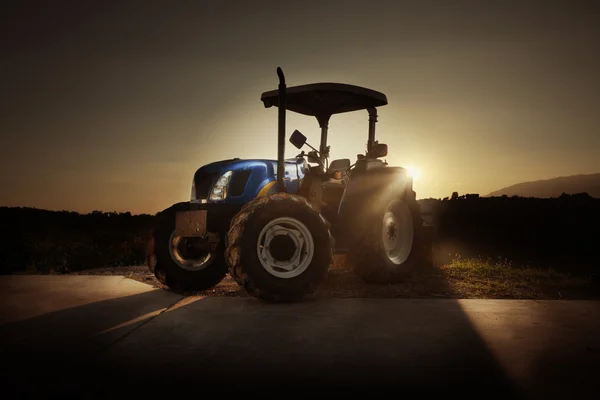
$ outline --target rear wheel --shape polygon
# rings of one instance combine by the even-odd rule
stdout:
[[[382,207],[371,212],[368,222],[360,226],[356,226],[351,234],[351,241],[348,260],[352,263],[355,272],[367,282],[382,283],[390,283],[404,280],[427,262],[426,249],[419,206],[416,200],[408,198],[396,199],[391,197],[380,203]]]
[[[226,252],[230,275],[251,295],[266,301],[279,302],[299,301],[305,295],[314,292],[325,276],[332,261],[332,240],[327,222],[323,218],[303,197],[285,193],[278,193],[266,197],[258,198],[247,204],[232,221],[227,240],[228,244]]]
[[[199,242],[203,240],[198,238],[175,236],[175,229],[176,212],[189,210],[190,203],[185,202],[176,204],[162,212],[158,217],[158,223],[148,247],[148,264],[150,269],[159,281],[174,291],[179,293],[189,291],[200,291],[208,289],[219,283],[225,276],[227,272],[227,266],[224,256],[224,249],[223,240],[212,249],[205,249],[206,243],[202,246]]]

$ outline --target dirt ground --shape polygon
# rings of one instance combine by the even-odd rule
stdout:
[[[328,275],[315,294],[317,298],[463,298],[530,299],[585,299],[600,298],[597,292],[590,287],[589,279],[585,277],[573,277],[555,272],[513,267],[505,262],[494,262],[472,259],[456,260],[452,263],[434,268],[430,271],[417,274],[405,282],[393,284],[367,284],[346,265],[344,256],[336,256]],[[170,290],[158,282],[146,266],[122,267],[97,269],[73,273],[79,275],[121,275],[166,290]],[[218,285],[208,291],[186,294],[193,295],[199,294],[213,296],[247,297],[247,295],[228,274]]]

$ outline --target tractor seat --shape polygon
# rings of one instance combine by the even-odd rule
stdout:
[[[331,162],[327,171],[327,174],[330,178],[322,184],[323,192],[323,201],[329,204],[335,204],[336,208],[344,193],[348,178],[346,171],[351,165],[350,159],[339,159]],[[329,175],[335,172],[342,172],[342,178],[337,180]]]
[[[327,219],[331,221],[337,218],[337,211],[341,200],[345,192],[347,182],[349,178],[346,172],[351,165],[350,159],[340,159],[330,162],[326,175],[328,178],[322,185],[322,195],[323,207],[322,205],[323,214]],[[331,175],[336,172],[341,173],[341,179],[336,179]]]
[[[337,185],[343,185],[347,184],[348,176],[347,172],[351,165],[351,161],[348,159],[340,159],[336,160],[333,160],[330,164],[326,175],[329,177],[328,182]],[[333,177],[333,173],[341,173],[341,177]]]
[[[332,161],[329,165],[328,172],[333,172],[340,171],[345,172],[351,166],[351,162],[350,159],[337,159]]]

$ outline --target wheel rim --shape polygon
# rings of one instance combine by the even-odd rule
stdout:
[[[170,237],[169,244],[169,250],[172,260],[180,267],[186,270],[195,271],[202,270],[212,263],[215,257],[215,253],[200,251],[197,249],[190,249],[190,245],[194,238],[178,236],[175,236],[175,232],[174,230]]]
[[[403,202],[394,207],[394,210],[388,209],[383,216],[382,233],[382,238],[384,249],[389,260],[394,264],[399,265],[405,262],[409,257],[412,247],[414,236],[412,220],[412,216],[407,206]]]
[[[272,275],[281,278],[293,278],[298,276],[304,272],[311,263],[314,253],[314,239],[308,228],[301,222],[296,219],[289,217],[282,217],[273,220],[266,224],[259,235],[257,243],[257,254],[263,268]]]

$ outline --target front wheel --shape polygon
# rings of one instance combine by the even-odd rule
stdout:
[[[272,195],[256,199],[244,206],[233,220],[228,234],[226,256],[228,261],[230,274],[249,294],[266,301],[277,302],[299,301],[307,294],[314,292],[327,273],[333,257],[332,240],[327,222],[303,197],[285,193],[277,193]]]
[[[355,225],[348,258],[353,265],[354,271],[367,282],[378,283],[391,283],[401,281],[411,276],[413,272],[426,263],[426,245],[423,234],[422,221],[418,203],[410,199],[392,199],[379,203],[383,206],[370,215],[370,221],[361,226]]]
[[[224,248],[223,241],[215,246],[214,250],[203,249],[198,242],[202,239],[189,237],[180,237],[175,235],[176,212],[189,210],[190,203],[184,202],[176,204],[161,212],[158,218],[157,225],[152,237],[149,241],[147,259],[149,268],[160,282],[176,292],[181,293],[189,291],[200,291],[208,289],[219,283],[227,275],[227,266],[224,256]]]

